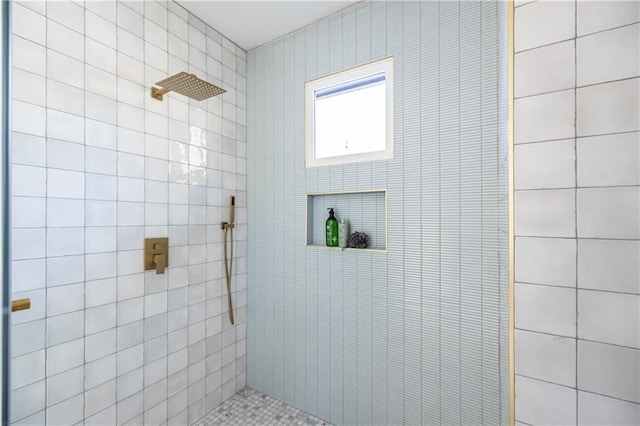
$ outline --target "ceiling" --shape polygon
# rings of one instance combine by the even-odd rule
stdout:
[[[231,0],[177,0],[177,2],[245,50],[249,50],[292,32],[361,0],[336,1],[330,0],[319,1],[307,0],[272,1],[268,0],[257,1]]]

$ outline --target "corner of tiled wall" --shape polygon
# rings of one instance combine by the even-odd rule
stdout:
[[[191,424],[245,385],[246,286],[246,53],[174,2],[127,2],[13,1],[13,104],[12,142],[13,298],[30,297],[32,309],[12,315],[12,421],[16,424]],[[179,71],[188,71],[224,87],[228,93],[199,103],[174,94],[166,95],[163,103],[150,98],[148,91],[151,84]],[[237,197],[236,257],[234,278],[237,326],[228,326],[222,264],[222,235],[219,227],[231,194]],[[165,276],[142,270],[142,239],[154,236],[170,237],[170,264]]]
[[[515,16],[515,108],[516,360],[516,420],[525,424],[635,424],[640,423],[640,245],[640,3],[623,1],[538,1],[516,3]]]

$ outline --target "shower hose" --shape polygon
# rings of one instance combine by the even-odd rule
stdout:
[[[225,226],[223,229],[224,233],[224,259],[226,278],[228,309],[229,320],[232,325],[234,325],[234,318],[232,301],[231,294],[231,280],[232,276],[233,256],[233,225],[229,226]],[[230,259],[228,258],[227,251],[227,235],[229,232],[230,244]]]

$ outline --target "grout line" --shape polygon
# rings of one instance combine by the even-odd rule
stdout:
[[[557,334],[529,329],[526,328],[516,327],[516,331],[517,330],[545,335],[549,336],[576,340],[576,342],[583,342],[592,343],[609,346],[615,347],[628,350],[640,352],[640,348],[633,347],[621,345],[605,342],[564,335]]]
[[[578,287],[574,285],[568,286],[557,284],[553,284],[539,283],[523,281],[519,280],[520,281],[516,281],[516,284],[520,284],[533,285],[547,287],[560,288],[571,289],[575,289],[578,291],[591,291],[603,293],[610,293],[623,295],[634,296],[640,296],[640,293],[635,293],[619,291],[614,291],[601,289],[591,288]]]
[[[577,87],[578,83],[578,50],[577,41],[578,23],[577,0],[574,0],[574,37],[573,41],[574,53],[574,84],[576,87],[574,91],[574,138],[573,142],[574,162],[574,180],[575,184],[574,197],[574,221],[576,241],[575,246],[575,278],[576,282],[575,299],[575,337],[579,338],[579,296],[578,292],[579,282],[579,269],[578,238],[579,234],[578,225],[578,161],[577,148],[578,126],[578,91]],[[575,385],[577,388],[579,370],[578,369],[578,345],[576,340],[575,351],[575,367],[574,375]],[[578,399],[576,396],[575,405],[575,412],[576,424],[580,424],[578,417],[579,413]]]

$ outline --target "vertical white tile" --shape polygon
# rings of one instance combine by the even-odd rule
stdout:
[[[114,278],[110,278],[106,279],[89,281],[86,282],[85,287],[86,296],[85,301],[87,308],[106,304],[116,302],[117,296],[117,280]]]
[[[85,276],[84,261],[84,255],[73,256],[51,257],[46,259],[46,281],[47,287],[51,287],[61,285],[75,283],[83,281]]]
[[[40,106],[28,103],[17,101],[12,101],[12,130],[15,132],[19,132],[39,136],[45,136],[46,126],[46,109]]]
[[[86,334],[93,334],[102,331],[114,328],[116,325],[116,303],[90,308],[85,311],[85,319],[84,317]]]
[[[636,241],[587,239],[579,239],[578,244],[578,284],[580,288],[614,291],[628,293],[640,294],[640,264],[638,260],[640,256],[640,242]]]
[[[57,374],[75,367],[81,366],[84,362],[84,339],[79,339],[74,341],[51,347],[47,349],[47,363],[46,370],[48,376]]]
[[[84,88],[84,64],[80,61],[67,56],[52,50],[47,50],[46,62],[47,70],[47,78],[51,79],[82,89]]]
[[[25,166],[19,165],[13,165],[12,170],[13,181],[12,188],[12,194],[19,196],[42,197],[46,196],[46,169],[38,167]]]
[[[87,38],[86,41],[86,65],[95,67],[108,73],[115,74],[117,69],[117,54],[116,50],[94,40]]]
[[[516,412],[517,420],[521,421],[527,424],[545,424],[549,425],[554,424],[561,425],[576,424],[576,390],[565,387],[523,377],[517,375],[516,380]]]
[[[516,125],[514,139],[515,143],[521,143],[570,138],[575,136],[575,90],[566,90],[546,94],[517,99],[514,104]]]
[[[40,258],[45,256],[45,230],[41,228],[34,228],[30,229],[13,229],[12,248],[12,256],[13,260]]]
[[[12,9],[12,17],[13,33],[31,41],[35,42],[41,45],[46,45],[46,19],[44,16],[17,3]]]
[[[83,144],[85,135],[84,128],[84,120],[82,117],[53,110],[47,110],[47,137],[61,140]]]
[[[11,414],[12,422],[19,420],[35,413],[45,408],[45,381],[41,381],[31,385],[12,391],[11,406]]]
[[[77,311],[71,313],[60,315],[53,317],[48,317],[46,323],[47,326],[46,337],[48,347],[57,347],[64,346],[63,344],[82,337],[85,329],[84,324],[84,311]],[[47,353],[47,362],[51,358],[50,353]]]
[[[90,389],[98,385],[106,382],[116,377],[116,355],[113,354],[85,364],[85,388]]]
[[[84,225],[85,202],[80,199],[49,198],[47,201],[47,226],[52,227],[75,227]]]
[[[64,256],[82,254],[84,251],[84,233],[82,228],[49,228],[47,232],[47,257]]]
[[[617,1],[577,1],[577,35],[579,36],[618,27],[640,21],[640,6],[637,2]]]
[[[87,227],[85,234],[85,253],[94,253],[115,252],[117,247],[117,235],[115,227]]]
[[[606,424],[631,425],[640,423],[640,407],[636,404],[607,397],[587,392],[578,391],[578,416],[580,424],[596,426]]]
[[[84,32],[84,8],[80,5],[71,1],[61,1],[59,2],[47,3],[46,13],[48,18],[69,28],[77,32],[82,33]]]
[[[576,147],[577,161],[577,178],[578,186],[607,186],[640,185],[640,132],[591,137],[578,139]]]
[[[116,262],[117,256],[115,252],[108,253],[88,254],[86,257],[86,280],[94,280],[117,276],[117,264]]]
[[[47,292],[47,316],[53,316],[76,311],[84,309],[84,286],[83,282],[78,284],[66,285],[49,288]]]
[[[51,139],[47,141],[47,166],[51,168],[70,170],[81,171],[85,170],[85,149],[83,145]],[[82,179],[77,178],[71,179],[72,175],[64,175],[74,184]]]
[[[576,240],[568,239],[542,238],[533,238],[517,237],[516,242],[516,280],[519,282],[545,284],[573,287],[576,285]]]
[[[598,135],[602,134],[635,131],[640,130],[640,82],[640,78],[632,79],[584,87],[577,90],[577,136],[583,136]]]
[[[112,329],[103,332],[88,336],[85,338],[86,344],[86,351],[85,356],[86,362],[93,361],[116,352],[116,329]]]
[[[577,54],[577,82],[579,86],[599,83],[633,77],[640,76],[640,24],[633,25],[594,34],[584,37],[578,38],[576,42]]]
[[[51,406],[84,392],[84,374],[85,370],[84,366],[81,366],[56,375],[50,375],[47,379],[47,406]]]
[[[104,409],[116,403],[116,381],[112,380],[87,391],[85,394],[85,411],[84,415],[88,417],[99,412]]]
[[[78,60],[83,61],[84,59],[84,36],[77,32],[57,23],[54,21],[48,19],[47,26],[47,47],[58,52],[66,55]]]
[[[83,419],[84,409],[84,395],[82,394],[69,399],[54,406],[47,408],[46,416],[47,424],[75,424]]]
[[[116,25],[91,12],[85,12],[85,22],[86,36],[110,47],[116,49]]]
[[[571,40],[515,54],[515,97],[520,97],[567,89],[575,87],[575,42]]]
[[[613,344],[640,349],[640,300],[640,295],[624,294],[585,290],[578,290],[578,337],[583,339]]]
[[[43,350],[38,351],[12,358],[11,363],[11,385],[12,389],[17,389],[22,387],[45,379],[45,351]]]
[[[517,283],[515,299],[516,309],[516,328],[521,329],[546,333],[569,337],[575,337],[576,331],[576,289]]]
[[[12,160],[13,164],[18,164],[36,166],[46,166],[46,139],[32,135],[14,132],[12,135]]]
[[[18,69],[13,71],[12,90],[12,95],[14,99],[41,106],[45,106],[46,80],[40,75]]]
[[[28,197],[12,197],[12,224],[14,228],[41,228],[45,226],[46,208],[45,199]]]
[[[575,237],[575,190],[537,190],[535,191],[517,191],[515,195],[515,229],[516,235],[523,236]]]
[[[515,48],[516,52],[547,44],[569,39],[575,37],[575,2],[571,1],[551,2],[546,2],[532,2],[517,8],[515,12]],[[544,31],[539,30],[544,27]]]
[[[70,198],[81,199],[85,198],[85,175],[81,172],[53,169],[47,169],[47,197],[64,198]]]
[[[579,237],[594,238],[607,238],[636,239],[640,238],[640,199],[640,187],[614,187],[610,188],[601,188],[579,189],[577,196],[577,225]]]
[[[640,368],[640,350],[604,344],[579,340],[578,345],[578,389],[633,402],[640,403],[640,383],[637,379]]]
[[[515,157],[515,190],[532,189],[568,188],[575,186],[575,144],[573,139],[559,141],[518,145],[514,149]]]

